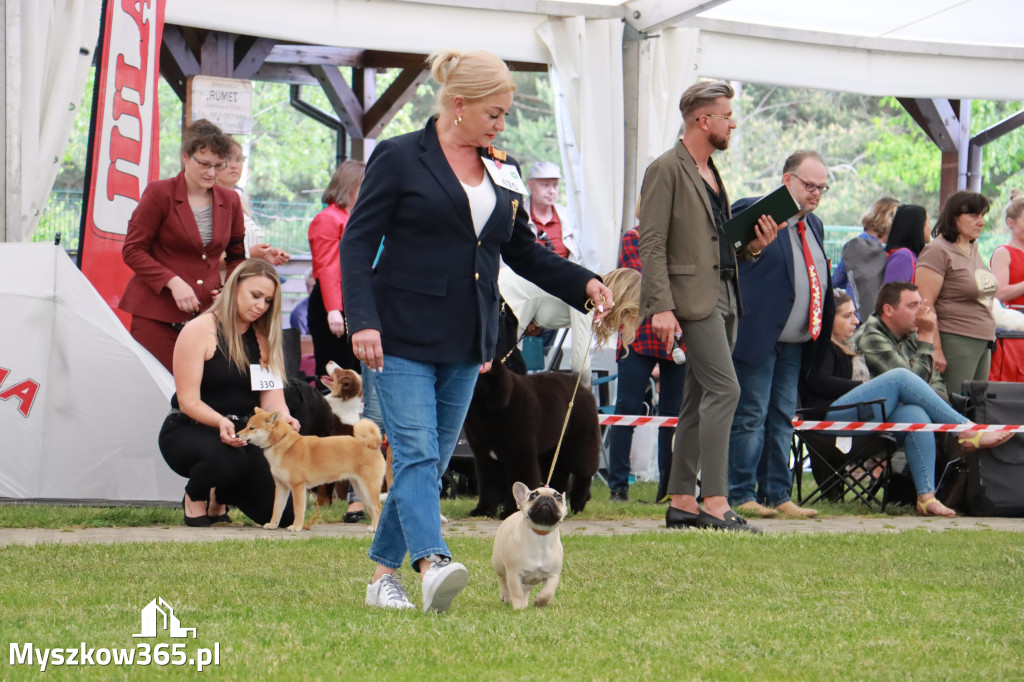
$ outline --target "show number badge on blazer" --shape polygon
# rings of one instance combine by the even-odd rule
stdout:
[[[488,147],[488,157],[483,157],[482,160],[494,183],[508,190],[525,195],[526,188],[520,175],[515,166],[505,163],[507,157],[506,153],[493,147]]]

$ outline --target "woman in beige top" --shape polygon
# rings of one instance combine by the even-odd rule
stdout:
[[[933,301],[937,317],[939,336],[935,345],[935,364],[950,392],[959,392],[963,381],[988,379],[991,357],[990,344],[995,340],[995,324],[991,308],[999,284],[979,254],[977,240],[983,228],[990,203],[984,196],[976,192],[962,191],[950,197],[943,208],[936,227],[937,237],[920,254],[916,271],[916,283],[925,302]]]

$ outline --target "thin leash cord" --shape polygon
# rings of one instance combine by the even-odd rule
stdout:
[[[575,399],[582,377],[582,366],[580,371],[577,376],[577,380],[570,399],[559,439],[555,450],[547,479],[545,483],[545,487],[550,487],[550,482],[557,463],[560,450],[571,414]],[[584,358],[583,366],[587,365],[585,361],[589,358],[592,344],[596,335],[596,324],[592,326],[591,336],[589,340]],[[593,302],[588,300],[587,307],[593,309]]]
[[[528,325],[524,330],[522,334],[520,334],[518,338],[511,348],[506,354],[500,361],[503,365],[511,355],[518,347],[519,344],[524,338],[528,329]],[[502,308],[501,315],[504,315],[504,309],[507,303],[503,303]]]

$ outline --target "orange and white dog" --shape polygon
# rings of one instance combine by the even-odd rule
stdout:
[[[380,516],[379,490],[384,477],[385,463],[381,455],[381,433],[371,420],[361,419],[354,426],[354,436],[334,436],[330,437],[302,436],[288,423],[279,418],[279,412],[268,412],[257,407],[246,427],[237,433],[238,437],[262,448],[276,485],[275,497],[271,521],[263,526],[268,529],[274,529],[278,526],[290,492],[294,507],[294,520],[289,530],[298,531],[303,529],[306,503],[306,490],[320,484],[346,479],[351,482],[370,513],[371,520],[370,531],[375,530]]]

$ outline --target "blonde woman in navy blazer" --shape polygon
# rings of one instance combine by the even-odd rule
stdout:
[[[345,317],[357,357],[375,372],[375,382],[388,437],[394,453],[394,479],[368,556],[378,564],[366,596],[367,605],[391,608],[413,607],[395,574],[408,553],[413,569],[421,574],[424,611],[445,611],[469,578],[464,566],[450,561],[451,554],[441,535],[438,481],[452,454],[469,405],[478,373],[489,370],[497,339],[499,256],[518,273],[582,311],[588,298],[600,305],[598,318],[613,306],[612,294],[593,273],[541,247],[530,231],[522,193],[502,185],[523,186],[516,163],[491,146],[511,106],[516,86],[505,64],[491,53],[442,50],[429,58],[432,74],[439,84],[438,113],[422,130],[379,142],[368,162],[364,182],[340,245]],[[383,249],[375,266],[374,260],[383,239]]]
[[[208,307],[221,287],[220,258],[225,252],[229,275],[245,258],[243,209],[235,191],[218,186],[216,179],[232,149],[232,140],[215,125],[201,118],[183,132],[181,153],[182,171],[175,177],[156,181],[148,185],[130,219],[122,252],[124,263],[134,271],[119,302],[119,308],[132,315],[130,330],[133,337],[171,371],[174,345],[183,324]],[[212,233],[207,241],[201,236],[195,213],[208,207],[212,209]]]

